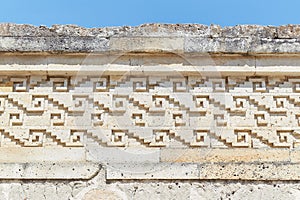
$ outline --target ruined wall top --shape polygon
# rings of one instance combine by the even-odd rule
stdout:
[[[43,26],[21,25],[5,23],[0,25],[0,52],[53,52],[78,53],[126,51],[140,52],[157,52],[166,51],[188,53],[239,53],[243,54],[296,53],[300,53],[300,25],[270,26],[246,25],[241,25],[229,27],[221,27],[217,25],[213,25],[209,26],[197,24],[146,24],[135,27],[126,26],[120,27],[90,28],[85,28],[74,25],[54,25],[50,28]]]

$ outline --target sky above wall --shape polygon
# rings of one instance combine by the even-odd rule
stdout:
[[[114,0],[18,0],[2,0],[0,8],[0,22],[26,23],[27,24],[51,26],[53,24],[76,24],[81,26],[90,27],[116,26],[129,25],[135,26],[145,23],[185,23],[218,24],[222,26],[230,26],[240,24],[280,25],[287,24],[300,24],[300,0],[204,0]]]

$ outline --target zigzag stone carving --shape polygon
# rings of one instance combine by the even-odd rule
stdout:
[[[183,147],[232,148],[238,147],[257,148],[295,148],[299,146],[300,140],[300,78],[291,76],[273,77],[259,77],[255,76],[235,77],[218,77],[184,76],[178,77],[153,75],[149,76],[118,76],[109,75],[105,76],[68,76],[64,77],[38,76],[1,76],[0,101],[1,143],[1,147],[10,146],[33,147],[55,146],[70,147],[83,147],[88,138],[103,147],[113,147],[144,146],[148,148],[155,147]]]
[[[85,192],[95,188],[113,186],[109,182],[143,179],[185,180],[188,186],[190,180],[300,180],[300,59],[299,26],[272,27],[252,26],[227,27],[194,25],[157,25],[149,24],[135,27],[88,29],[72,26],[37,27],[22,25],[0,24],[0,179],[59,180],[92,180],[85,183]],[[122,182],[124,188],[132,183]],[[128,194],[138,190],[133,187]],[[84,199],[84,192],[77,199]]]

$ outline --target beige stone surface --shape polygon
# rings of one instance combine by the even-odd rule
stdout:
[[[133,164],[119,163],[120,164],[114,163],[116,164],[111,164],[107,166],[106,179],[109,180],[139,180],[155,179],[170,180],[174,179],[181,180],[179,179],[188,180],[199,179],[199,172],[198,165],[194,164],[185,163],[181,164],[175,163],[169,164],[171,163],[155,163],[157,164],[149,163],[141,163],[143,164],[137,163]]]
[[[84,200],[122,200],[122,198],[114,193],[114,192],[103,190],[93,190],[89,192],[84,196]]]
[[[90,179],[98,173],[101,167],[97,164],[89,162],[52,162],[46,161],[48,162],[30,162],[22,163],[18,162],[12,163],[1,163],[0,179],[8,180],[15,179],[20,180],[24,179],[29,180],[56,180],[61,180],[76,179],[81,180]]]
[[[299,180],[299,173],[300,165],[298,164],[269,162],[257,162],[255,163],[206,163],[200,165],[200,179],[217,180],[221,179],[222,180],[254,180],[252,181],[259,180],[264,181],[269,180],[267,181],[274,180],[272,181],[279,180]]]
[[[299,163],[300,161],[300,157],[299,150],[293,150],[295,151],[291,151],[290,154],[291,162],[295,163]]]
[[[1,147],[0,158],[0,162],[3,163],[12,163],[19,162],[23,163],[34,162],[45,162],[43,161],[57,162],[61,161],[68,162],[75,162],[86,161],[86,150],[83,148],[53,148],[31,147],[25,148],[15,147]]]
[[[162,149],[160,157],[162,162],[170,162],[170,163],[174,162],[185,163],[185,162],[190,163],[199,163],[214,162],[224,163],[247,162],[274,162],[272,161],[281,162],[288,162],[290,161],[294,163],[299,161],[299,155],[298,151],[292,151],[288,149],[251,149],[247,148],[235,149],[209,149],[205,148],[199,149],[187,149],[184,148],[180,149]]]

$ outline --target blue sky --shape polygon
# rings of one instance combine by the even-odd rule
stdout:
[[[97,0],[36,0],[5,0],[1,2],[0,11],[0,22],[9,22],[51,26],[53,24],[75,24],[87,27],[120,26],[125,25],[138,25],[144,23],[158,22],[159,23],[185,23],[218,24],[222,26],[241,24],[281,25],[284,24],[300,24],[300,0],[204,0],[172,0]]]

